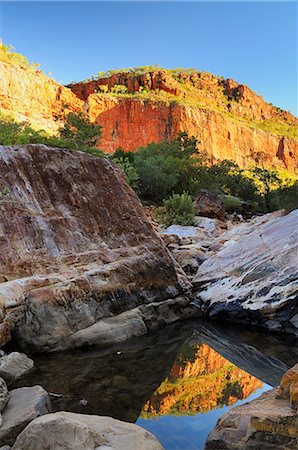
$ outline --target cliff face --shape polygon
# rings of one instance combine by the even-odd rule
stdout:
[[[82,110],[84,103],[73,94],[69,89],[62,86],[44,74],[40,71],[27,67],[16,66],[8,63],[0,62],[0,70],[1,74],[0,81],[0,111],[8,113],[14,117],[16,121],[26,121],[38,128],[44,129],[48,131],[55,131],[61,124],[61,117],[65,106],[68,111],[78,112]]]
[[[131,336],[143,334],[153,327],[157,328],[160,322],[171,322],[188,315],[188,298],[178,296],[184,293],[186,288],[178,278],[173,261],[157,235],[147,220],[137,197],[126,183],[121,172],[108,161],[82,153],[50,148],[40,145],[13,147],[0,147],[0,240],[1,244],[0,265],[0,339],[2,344],[10,339],[10,335],[26,349],[37,351],[60,349],[95,343],[107,344],[124,340]]]
[[[126,150],[131,150],[149,143],[175,138],[181,131],[197,138],[199,142],[199,148],[215,158],[233,160],[241,166],[249,165],[251,152],[265,152],[269,164],[278,167],[285,167],[292,171],[297,166],[298,148],[297,140],[286,136],[293,135],[298,123],[297,119],[289,113],[268,104],[246,86],[240,85],[233,80],[223,80],[208,74],[197,73],[190,75],[183,73],[172,75],[164,71],[154,71],[138,76],[127,73],[114,74],[110,77],[83,83],[74,84],[69,86],[80,99],[88,103],[90,118],[103,126],[103,138],[100,146],[107,152],[114,152],[119,146]],[[111,92],[119,86],[126,88],[128,94],[115,95],[102,92],[104,88]],[[262,131],[268,126],[275,127],[280,133]]]
[[[107,99],[101,94],[93,94],[88,97],[89,112],[91,119],[103,126],[103,137],[99,146],[107,153],[114,152],[119,146],[128,151],[153,142],[158,142],[175,138],[181,132],[186,132],[191,136],[195,136],[199,142],[199,149],[220,160],[229,159],[244,167],[250,163],[251,152],[265,152],[269,164],[276,167],[285,167],[291,171],[296,168],[298,153],[298,144],[296,140],[271,134],[257,129],[253,129],[239,122],[233,121],[215,111],[159,101],[128,99]]]
[[[108,153],[114,152],[119,146],[128,151],[150,143],[174,138],[183,131],[199,140],[199,148],[215,158],[233,160],[243,167],[250,164],[250,156],[252,152],[261,152],[267,154],[267,163],[272,166],[286,168],[293,171],[297,165],[298,146],[297,142],[297,120],[293,115],[268,104],[246,86],[240,85],[233,80],[225,80],[206,73],[191,73],[156,70],[139,75],[132,73],[119,73],[106,78],[73,84],[68,87],[63,87],[39,71],[10,64],[1,63],[2,76],[0,82],[0,109],[11,114],[18,120],[25,120],[37,127],[54,132],[62,122],[63,111],[87,111],[91,119],[103,126],[103,136],[98,146]]]

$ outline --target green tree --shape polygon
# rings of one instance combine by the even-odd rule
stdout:
[[[113,162],[124,172],[126,179],[130,186],[136,191],[138,191],[138,186],[139,176],[135,167],[134,166],[127,157],[122,157],[120,158],[113,158]]]
[[[60,130],[60,136],[70,142],[76,149],[84,151],[94,149],[98,143],[102,133],[100,125],[93,123],[82,113],[74,114],[76,113],[69,113],[66,117],[66,121],[64,125]]]

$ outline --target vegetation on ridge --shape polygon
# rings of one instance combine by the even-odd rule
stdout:
[[[7,45],[3,43],[1,39],[0,40],[0,61],[3,62],[19,66],[27,67],[28,68],[39,69],[40,65],[35,63],[30,63],[27,58],[23,55],[14,51],[14,47],[11,45]]]

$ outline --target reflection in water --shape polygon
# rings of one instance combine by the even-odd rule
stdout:
[[[155,334],[136,338],[106,349],[94,348],[71,352],[33,357],[35,361],[35,368],[33,372],[19,380],[13,387],[40,384],[49,392],[62,393],[62,398],[52,400],[53,409],[110,416],[127,421],[136,422],[156,435],[167,450],[200,450],[208,433],[215,424],[219,416],[233,404],[248,400],[259,395],[262,390],[270,388],[265,383],[276,385],[284,372],[298,361],[298,348],[294,342],[286,342],[285,338],[274,337],[241,329],[223,327],[193,321],[173,325]]]
[[[170,415],[193,414],[200,412],[205,413],[217,407],[227,405],[232,405],[238,400],[247,398],[254,391],[262,387],[263,383],[254,377],[231,363],[205,344],[188,346],[183,347],[177,357],[175,362],[168,375],[144,406],[142,412],[141,417],[148,418],[155,415],[172,414]]]

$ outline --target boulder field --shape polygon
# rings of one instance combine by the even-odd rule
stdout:
[[[190,306],[189,283],[182,271],[176,270],[174,262],[162,241],[146,218],[138,198],[127,184],[121,171],[104,158],[97,158],[84,153],[51,148],[38,144],[12,147],[0,147],[0,336],[1,346],[11,339],[25,351],[43,352],[70,348],[97,343],[106,345],[128,339],[182,318],[190,317],[194,311]]]

